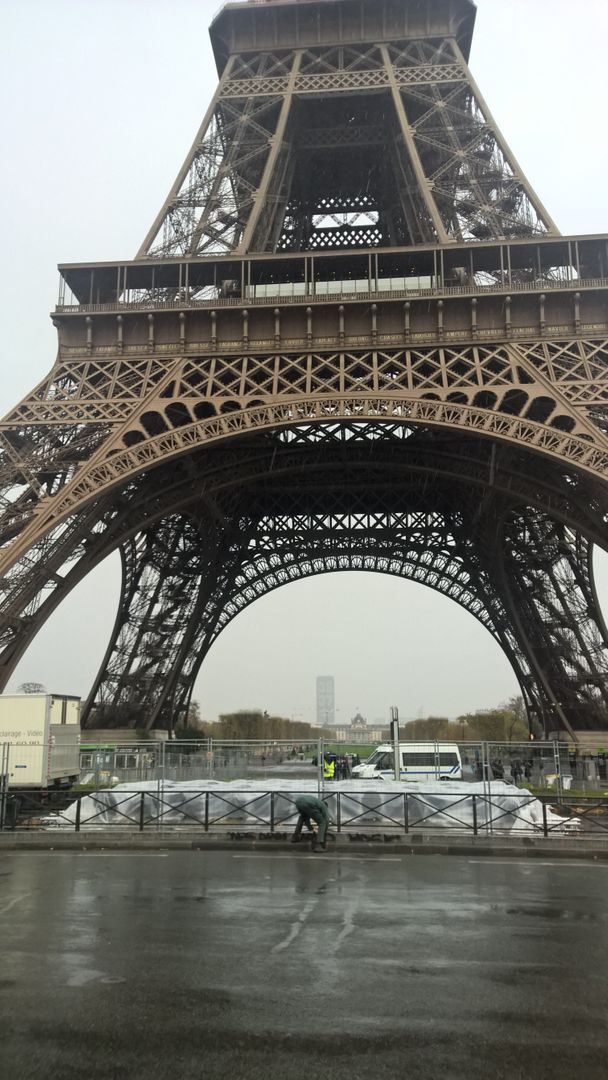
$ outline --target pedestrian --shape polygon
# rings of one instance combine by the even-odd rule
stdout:
[[[524,767],[524,772],[525,778],[528,782],[531,778],[532,774],[532,760],[526,760]]]
[[[331,759],[326,754],[324,758],[323,770],[323,774],[324,780],[333,780],[335,775],[335,759]]]
[[[300,843],[303,826],[305,825],[309,831],[313,832],[313,820],[318,825],[318,834],[313,840],[313,852],[326,851],[326,837],[329,824],[329,814],[326,804],[317,797],[310,795],[301,795],[296,798],[295,803],[299,816],[291,843]]]

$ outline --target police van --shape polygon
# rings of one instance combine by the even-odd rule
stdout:
[[[458,744],[448,743],[422,742],[420,743],[399,743],[400,769],[401,781],[446,780],[462,780],[462,763]],[[363,763],[353,768],[352,773],[353,778],[393,780],[395,775],[394,762],[394,747],[390,744],[384,744],[377,747]]]

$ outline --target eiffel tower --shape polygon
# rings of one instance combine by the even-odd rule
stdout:
[[[41,626],[72,588],[111,551],[122,553],[122,589],[116,625],[83,714],[86,726],[171,727],[185,714],[200,665],[221,630],[245,607],[270,590],[312,574],[359,569],[409,578],[449,596],[486,626],[513,665],[535,734],[566,733],[569,738],[608,729],[608,637],[593,582],[592,549],[608,547],[608,238],[561,235],[507,145],[467,65],[476,12],[472,0],[251,0],[225,4],[209,28],[220,80],[213,99],[161,211],[133,261],[62,265],[57,309],[58,355],[51,372],[1,423],[1,687]]]

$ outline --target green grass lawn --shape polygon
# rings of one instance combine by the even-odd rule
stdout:
[[[362,761],[364,760],[376,749],[377,743],[364,745],[358,744],[345,744],[337,742],[324,742],[324,750],[332,752],[341,755],[351,755],[358,754]]]

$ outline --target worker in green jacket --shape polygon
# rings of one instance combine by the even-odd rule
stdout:
[[[300,843],[303,826],[305,825],[309,831],[313,831],[312,821],[316,821],[318,828],[318,834],[313,843],[313,851],[317,852],[326,851],[326,835],[330,820],[327,806],[323,801],[313,795],[301,795],[296,798],[295,803],[299,816],[291,843]]]

